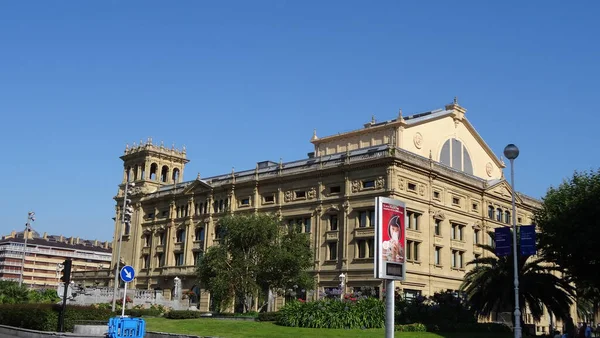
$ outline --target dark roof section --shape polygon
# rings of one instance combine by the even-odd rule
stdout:
[[[27,244],[61,248],[84,251],[90,251],[97,252],[110,253],[113,251],[110,248],[106,249],[102,246],[98,246],[78,244],[73,244],[57,241],[53,241],[45,240],[41,238],[35,238],[31,239],[28,239]],[[23,243],[25,239],[21,238],[9,238],[0,240],[0,244],[5,243]]]

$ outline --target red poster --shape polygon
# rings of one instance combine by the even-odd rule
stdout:
[[[383,263],[405,263],[405,218],[404,209],[402,206],[388,203],[381,203],[381,218],[380,223],[382,255],[381,259]]]

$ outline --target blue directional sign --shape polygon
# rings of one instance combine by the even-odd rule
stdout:
[[[536,254],[536,238],[535,225],[521,225],[520,228],[520,251],[523,256],[531,256]]]
[[[497,257],[507,256],[511,254],[512,243],[511,241],[512,235],[510,227],[500,227],[495,229],[495,252]]]
[[[134,267],[127,265],[120,270],[120,277],[125,283],[130,282],[134,279],[135,275]]]

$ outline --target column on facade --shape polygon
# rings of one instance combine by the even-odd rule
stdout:
[[[338,237],[339,238],[338,243],[342,243],[341,244],[343,248],[342,258],[343,266],[346,266],[348,258],[348,253],[350,225],[349,223],[350,217],[349,218],[350,210],[350,204],[347,200],[343,205],[344,212],[343,231],[343,243],[342,238]]]
[[[194,198],[193,196],[188,199],[188,216],[185,223],[186,224],[185,228],[185,232],[184,252],[183,250],[184,256],[184,265],[193,265],[193,251],[192,253],[194,236],[195,229],[193,220],[193,216],[195,212],[194,203]]]
[[[141,203],[136,203],[135,207],[134,212],[135,217],[132,218],[130,226],[129,240],[131,244],[131,251],[129,252],[130,258],[130,266],[134,267],[135,271],[140,271],[140,259],[138,253],[142,252],[141,251],[140,239],[141,227],[144,213],[142,208]]]

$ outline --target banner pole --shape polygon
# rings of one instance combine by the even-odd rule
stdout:
[[[391,279],[386,279],[386,307],[385,330],[385,338],[394,338],[394,323],[395,291],[395,281]]]

